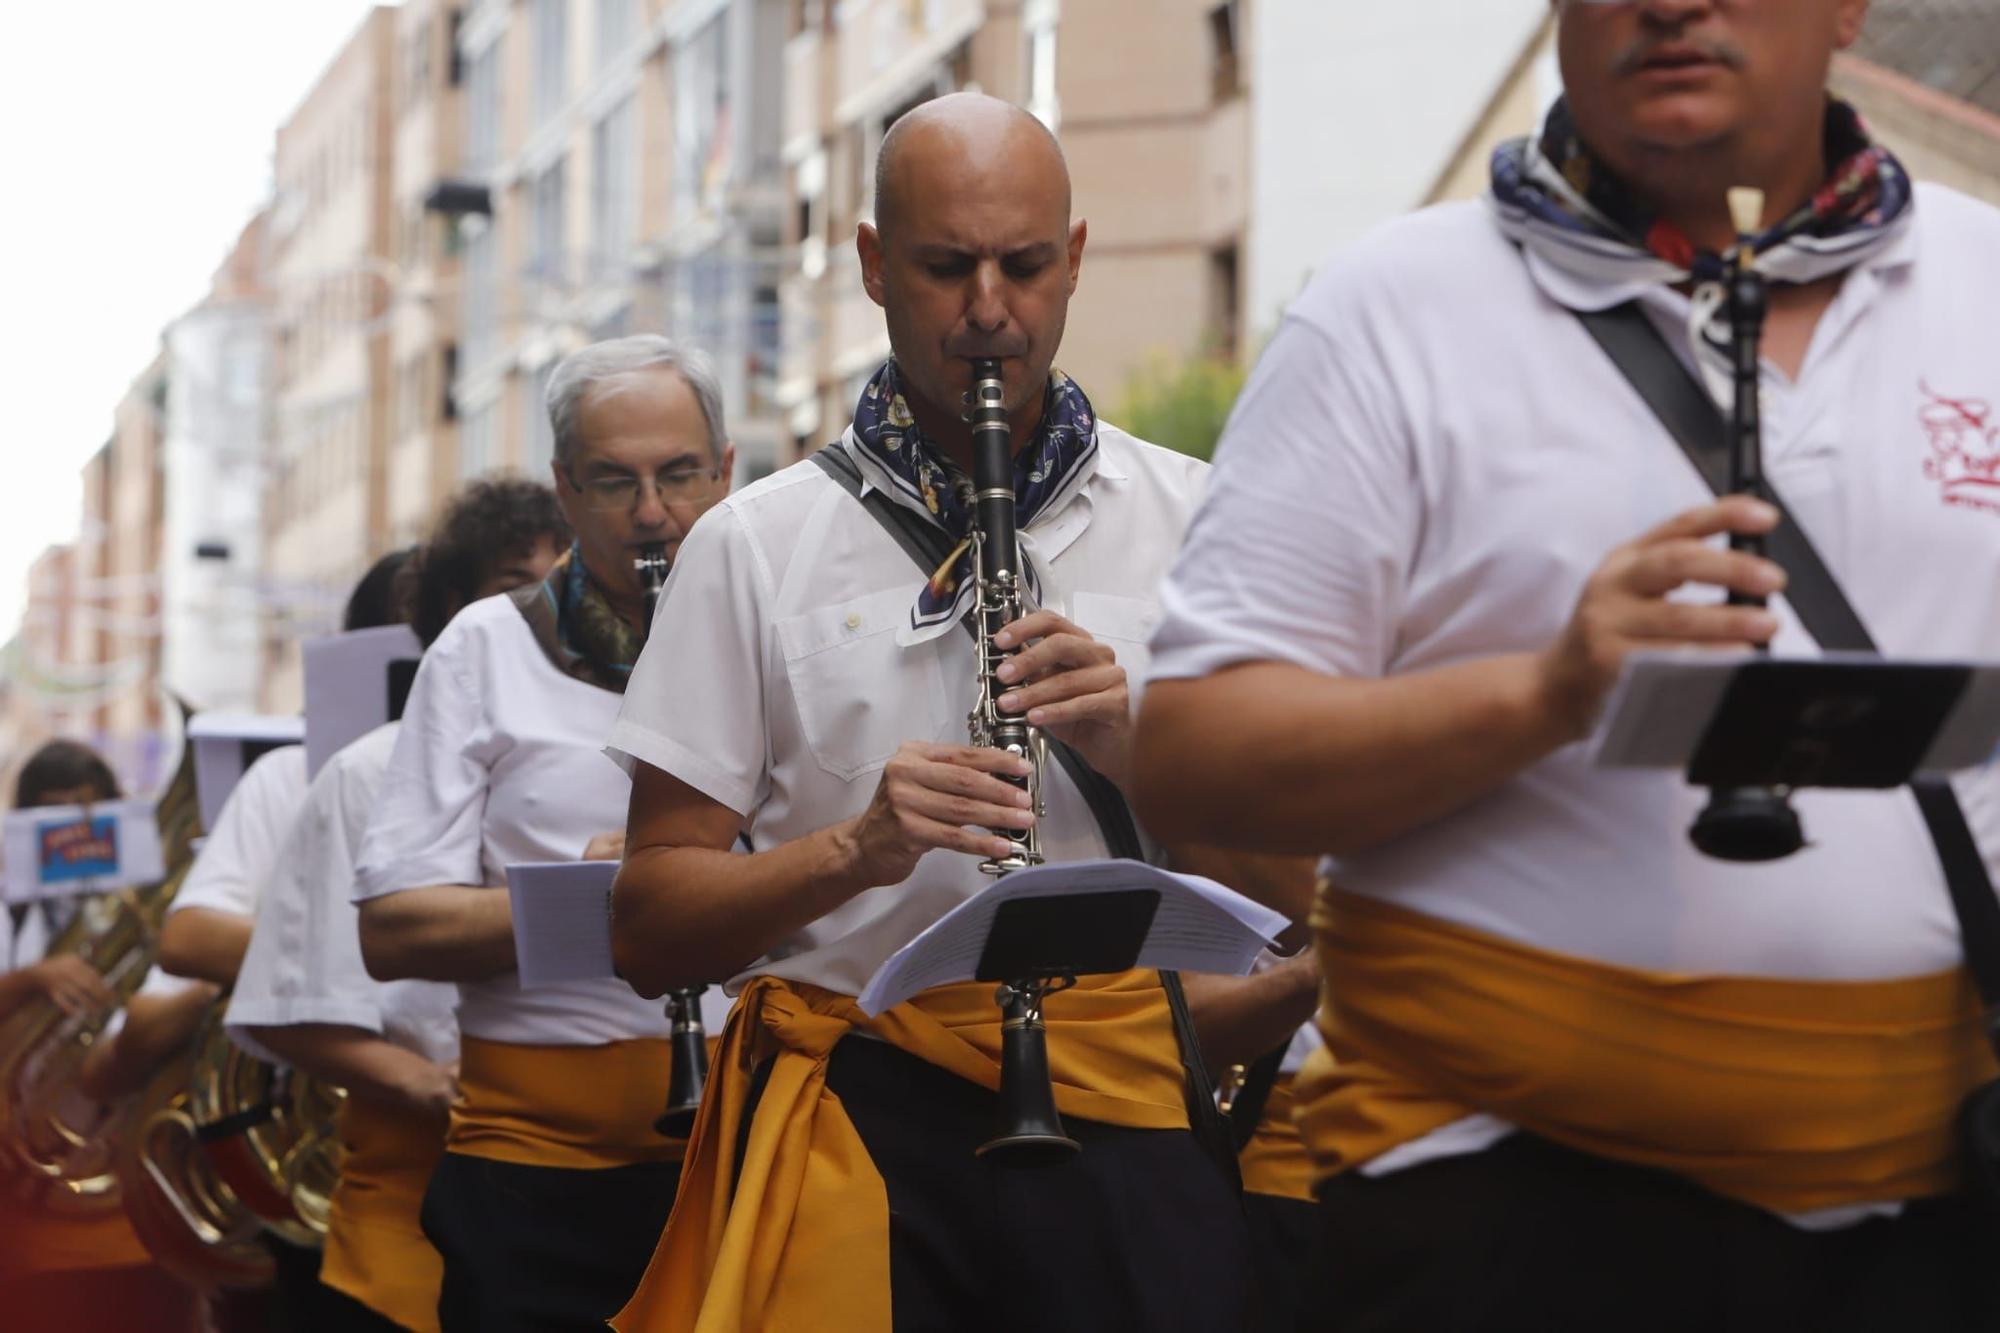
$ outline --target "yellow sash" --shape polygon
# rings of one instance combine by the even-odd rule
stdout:
[[[1980,1033],[1977,998],[1963,970],[1873,983],[1653,974],[1544,952],[1370,898],[1326,889],[1314,921],[1329,992],[1319,1020],[1329,1050],[1314,1054],[1297,1080],[1298,1124],[1314,1156],[1318,1182],[1474,1111],[1487,1112],[1569,1147],[1619,1161],[1671,1170],[1720,1193],[1784,1213],[1945,1193],[1960,1185],[1952,1123],[1966,1093],[1995,1074],[1995,1062]]]
[[[1283,1075],[1274,1082],[1257,1129],[1238,1157],[1245,1192],[1314,1202],[1313,1162],[1294,1120],[1296,1105],[1293,1076]]]
[[[973,1083],[995,1090],[999,1082],[1000,1017],[990,982],[937,988],[870,1020],[849,997],[769,977],[752,980],[731,1013],[696,1126],[673,1215],[643,1281],[613,1325],[626,1333],[748,1333],[828,1327],[832,1311],[843,1333],[887,1333],[891,1326],[887,1200],[884,1185],[839,1099],[825,1089],[827,1059],[840,1038],[857,1027]],[[1183,1073],[1166,997],[1153,971],[1087,978],[1047,1001],[1048,1047],[1058,1109],[1066,1115],[1134,1128],[1186,1128]],[[736,1150],[751,1070],[767,1055],[773,1059],[738,1176]]]
[[[666,1106],[670,1069],[670,1043],[663,1039],[635,1039],[594,1046],[525,1045],[461,1037],[460,1096],[452,1109],[445,1147],[452,1153],[524,1165],[580,1169],[599,1169],[681,1159],[686,1141],[662,1137],[652,1126]]]
[[[424,1192],[444,1145],[441,1126],[422,1117],[350,1097],[343,1107],[339,1123],[346,1154],[332,1199],[320,1280],[415,1333],[437,1333],[437,1307],[442,1278],[442,1259],[422,1232],[419,1217]]]

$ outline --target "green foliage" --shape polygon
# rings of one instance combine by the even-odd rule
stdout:
[[[1139,438],[1200,459],[1210,459],[1247,372],[1236,361],[1206,354],[1177,364],[1161,357],[1129,380],[1118,423]]]

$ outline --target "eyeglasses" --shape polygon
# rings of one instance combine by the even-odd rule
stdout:
[[[628,474],[610,475],[579,481],[571,474],[571,483],[583,496],[587,506],[594,511],[632,510],[638,504],[645,478]],[[658,473],[649,482],[663,504],[683,503],[704,498],[709,487],[720,478],[720,467],[679,466]]]

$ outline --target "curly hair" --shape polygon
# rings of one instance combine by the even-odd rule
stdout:
[[[48,804],[52,795],[86,787],[94,789],[95,800],[117,800],[121,795],[120,785],[107,764],[93,749],[75,741],[57,739],[43,744],[24,764],[17,777],[14,798],[15,809],[25,809]]]
[[[412,627],[426,646],[436,639],[458,610],[472,600],[498,563],[520,553],[545,536],[560,548],[568,545],[572,535],[549,486],[519,478],[496,478],[472,482],[452,497],[432,533],[403,571],[405,596]]]

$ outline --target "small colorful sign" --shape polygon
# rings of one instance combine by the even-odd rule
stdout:
[[[10,904],[150,884],[164,877],[164,866],[153,801],[127,800],[93,805],[28,808],[7,813],[4,826],[4,898]]]

